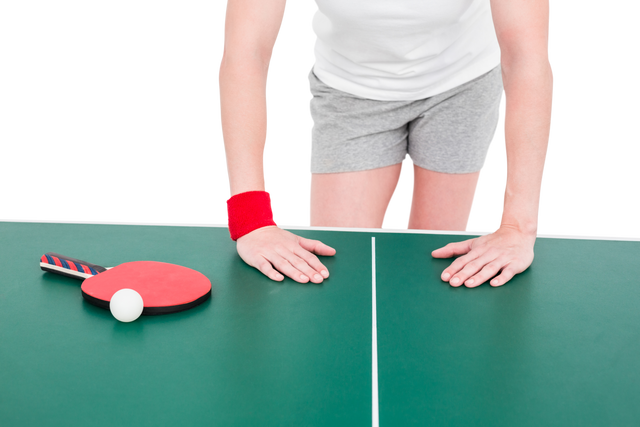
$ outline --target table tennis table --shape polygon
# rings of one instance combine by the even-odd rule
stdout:
[[[321,284],[271,281],[240,259],[225,227],[33,223],[1,222],[0,233],[0,426],[15,426],[403,426],[640,426],[640,241],[554,238],[538,238],[534,265],[503,287],[452,288],[438,277],[451,260],[432,259],[429,252],[447,243],[467,239],[467,235],[420,232],[350,231],[302,229],[293,232],[323,241],[337,249],[337,255],[322,259],[332,275]],[[144,316],[132,323],[118,323],[109,312],[83,301],[78,281],[40,271],[39,257],[50,250],[107,266],[135,260],[153,260],[180,264],[200,271],[212,280],[212,298],[194,309],[168,315]]]

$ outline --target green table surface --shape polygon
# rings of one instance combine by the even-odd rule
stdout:
[[[378,412],[380,426],[640,426],[640,242],[538,238],[533,266],[503,287],[453,288],[440,281],[439,274],[451,261],[431,259],[430,251],[447,243],[468,238],[457,235],[296,230],[299,235],[322,240],[338,249],[335,257],[322,258],[332,274],[323,284],[299,284],[292,281],[272,282],[240,260],[226,228],[24,223],[3,222],[0,231],[0,426],[165,426],[370,426]],[[78,281],[40,271],[39,257],[48,250],[108,266],[134,260],[154,260],[179,264],[201,271],[213,281],[212,299],[192,310],[163,316],[144,316],[132,323],[118,323],[108,312],[83,301]],[[372,401],[372,236],[375,240],[378,407]]]

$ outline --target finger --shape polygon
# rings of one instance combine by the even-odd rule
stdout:
[[[496,260],[484,266],[479,272],[468,279],[464,283],[464,285],[470,288],[476,287],[484,283],[488,280],[495,276],[504,266],[504,264],[498,260]]]
[[[450,258],[454,256],[463,255],[471,251],[471,246],[474,239],[466,240],[466,241],[450,243],[443,247],[432,251],[432,256],[435,258]]]
[[[494,287],[502,286],[510,280],[517,274],[516,270],[508,266],[503,269],[500,275],[496,276],[495,278],[491,280],[490,285]]]
[[[464,259],[464,267],[457,272],[453,274],[450,280],[450,284],[454,286],[459,286],[465,283],[468,279],[482,270],[487,265],[496,260],[497,257],[494,251],[488,251],[473,259],[469,260]],[[466,257],[462,257],[455,261],[457,261]]]
[[[278,262],[274,266],[286,276],[300,283],[306,283],[309,281],[309,277],[313,277],[313,275],[309,276],[309,274],[302,271],[295,265],[287,259],[282,257],[278,257]],[[294,260],[291,261],[295,262]]]
[[[272,280],[277,281],[281,281],[285,278],[281,273],[274,269],[271,263],[266,259],[262,257],[258,263],[254,266],[266,276]]]
[[[444,270],[441,275],[441,280],[448,282],[454,286],[460,286],[462,283],[459,278],[455,281],[453,276],[457,274],[470,262],[476,259],[480,255],[476,252],[472,252],[460,257],[451,263],[451,265]]]
[[[336,251],[335,249],[317,240],[303,238],[299,236],[299,243],[301,247],[308,251],[318,255],[325,256],[331,256],[335,255]]]
[[[283,274],[292,279],[300,283],[306,283],[310,280],[309,276],[295,267],[285,258],[278,254],[274,254],[268,257],[270,258],[262,257],[256,266],[262,273],[273,280],[280,281],[284,279]]]
[[[284,258],[296,269],[304,275],[311,281],[315,283],[321,283],[323,280],[323,278],[319,272],[315,270],[309,265],[307,261],[299,256],[293,252],[287,252],[289,253],[283,254]]]
[[[295,255],[296,255],[302,259],[314,270],[313,276],[310,276],[312,281],[315,283],[321,283],[324,278],[328,278],[329,274],[328,270],[320,261],[315,255],[300,247],[298,250],[294,251]]]

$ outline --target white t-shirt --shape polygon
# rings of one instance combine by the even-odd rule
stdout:
[[[426,98],[443,92],[474,79],[496,67],[500,61],[500,52],[493,25],[489,0],[316,0],[319,9],[313,20],[313,28],[317,36],[314,72],[319,79],[333,88],[365,98],[380,100],[413,100]]]

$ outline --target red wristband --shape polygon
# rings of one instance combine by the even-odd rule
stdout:
[[[268,226],[275,226],[272,213],[269,193],[262,191],[250,191],[248,192],[236,194],[227,201],[229,224],[229,229],[231,237],[234,241],[256,229]]]

